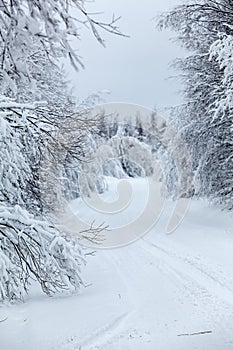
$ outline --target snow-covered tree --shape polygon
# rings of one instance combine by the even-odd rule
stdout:
[[[159,167],[162,171],[164,180],[166,184],[167,195],[174,197],[190,197],[193,193],[193,173],[189,155],[176,128],[159,116],[156,111],[152,111],[147,116],[143,115],[138,111],[132,110],[133,111],[123,118],[121,114],[121,122],[117,122],[118,116],[113,114],[110,120],[107,115],[102,120],[99,126],[99,132],[93,150],[95,156],[93,160],[95,164],[92,169],[90,166],[84,173],[91,174],[92,181],[95,182],[96,168],[101,169],[102,174],[119,178],[132,177],[144,177],[144,176],[156,178]],[[96,150],[102,145],[100,155]],[[89,187],[94,189],[94,183]],[[86,175],[84,182],[89,178]],[[108,145],[105,149],[103,145]],[[85,189],[89,188],[86,184]]]
[[[59,290],[63,289],[70,290],[71,288],[78,289],[83,283],[80,276],[81,266],[85,263],[79,244],[73,239],[69,239],[44,220],[37,219],[27,211],[18,206],[12,206],[0,205],[0,212],[0,297],[2,300],[7,299],[11,301],[21,299],[23,299],[24,293],[28,291],[28,287],[33,278],[39,282],[43,291],[47,294],[52,294]]]
[[[75,105],[61,67],[60,59],[68,57],[75,68],[82,65],[77,52],[72,49],[71,37],[79,38],[79,26],[88,26],[100,43],[105,44],[98,31],[102,29],[113,33],[120,34],[113,18],[109,23],[103,23],[90,17],[85,7],[85,1],[79,0],[13,0],[0,0],[0,7],[0,153],[2,161],[1,168],[0,201],[0,299],[16,300],[23,297],[23,292],[27,290],[31,279],[36,279],[40,284],[44,292],[49,294],[61,289],[79,288],[82,283],[80,275],[80,267],[84,262],[78,241],[66,236],[52,225],[45,216],[44,200],[41,194],[39,170],[41,166],[41,161],[48,149],[56,155],[57,148],[65,149],[63,153],[80,161],[84,143],[82,137],[75,147],[67,143],[55,138],[56,132],[64,130],[64,135],[68,135],[70,126],[80,127],[83,132],[89,130],[89,122],[80,117],[80,124],[77,126],[77,116],[72,116]]]
[[[80,268],[84,261],[81,255],[81,251],[77,241],[67,238],[50,224],[39,212],[41,199],[33,187],[36,186],[31,157],[33,153],[37,153],[40,149],[36,143],[38,130],[32,128],[28,118],[35,117],[34,112],[36,105],[24,105],[2,97],[0,105],[0,140],[1,144],[0,151],[1,158],[0,207],[0,293],[1,299],[15,300],[23,298],[23,292],[27,291],[31,278],[37,279],[45,293],[50,294],[58,289],[69,289],[71,285],[78,289],[82,283],[80,276]],[[29,147],[33,150],[28,158]]]
[[[169,13],[164,15],[159,23],[161,28],[170,27],[178,33],[177,39],[185,48],[191,52],[190,56],[176,61],[176,67],[181,70],[184,84],[184,91],[185,103],[174,110],[175,122],[188,146],[192,157],[194,169],[196,169],[196,194],[204,195],[228,208],[232,208],[233,183],[232,170],[232,159],[233,155],[232,140],[232,61],[233,57],[232,42],[233,30],[232,26],[233,16],[233,3],[229,0],[204,0],[196,1],[192,0],[178,6]]]
[[[116,24],[117,19],[114,16],[109,23],[104,23],[96,20],[88,14],[88,11],[85,6],[86,1],[80,0],[38,0],[34,1],[28,0],[1,0],[0,5],[0,13],[1,33],[0,38],[1,60],[1,73],[6,82],[6,87],[14,91],[17,85],[18,79],[23,79],[34,88],[36,83],[41,80],[39,76],[43,72],[40,63],[41,57],[46,58],[46,62],[57,63],[60,57],[69,57],[73,65],[77,68],[83,65],[77,53],[72,47],[70,38],[80,38],[80,26],[89,26],[89,27],[99,42],[104,45],[104,41],[99,33],[99,29],[103,29],[113,33],[120,34]],[[38,76],[35,76],[35,67],[37,67]]]

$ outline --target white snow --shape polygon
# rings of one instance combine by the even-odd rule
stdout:
[[[233,215],[210,207],[203,201],[192,201],[188,212],[179,228],[171,235],[165,235],[167,221],[171,214],[172,203],[167,203],[159,222],[150,232],[137,242],[121,248],[97,251],[95,257],[89,257],[83,277],[88,286],[78,295],[49,298],[33,287],[26,303],[0,307],[0,350],[154,350],[233,350]],[[127,210],[132,214],[132,206],[139,211],[145,181],[131,180],[135,194]],[[77,200],[75,206],[80,212],[84,211],[84,204]],[[115,180],[110,183],[109,188],[113,191]],[[193,334],[208,331],[204,334]],[[106,197],[111,198],[109,192]]]

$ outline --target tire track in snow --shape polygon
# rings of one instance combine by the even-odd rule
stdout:
[[[163,264],[168,266],[171,271],[182,279],[191,282],[203,290],[203,289],[227,303],[233,306],[233,280],[229,280],[229,278],[226,278],[223,273],[219,271],[217,272],[216,268],[214,273],[208,265],[204,262],[200,260],[197,261],[195,257],[191,257],[186,255],[177,254],[177,248],[175,252],[170,249],[166,248],[162,245],[157,243],[156,244],[144,238],[141,247],[153,257],[158,259],[160,257]]]
[[[90,350],[99,349],[100,346],[104,346],[107,343],[111,341],[111,339],[117,336],[123,328],[125,324],[126,319],[130,316],[130,312],[128,313],[124,313],[124,314],[117,317],[109,323],[98,329],[91,335],[85,339],[80,342],[79,348],[83,350]]]

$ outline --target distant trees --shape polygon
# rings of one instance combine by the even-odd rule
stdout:
[[[181,195],[190,196],[189,191],[182,191],[179,187],[179,176],[186,174],[191,180],[190,171],[192,174],[192,169],[187,165],[188,169],[183,169],[179,175],[178,163],[176,160],[176,152],[179,150],[184,151],[181,146],[178,135],[175,135],[175,129],[164,122],[159,116],[156,111],[151,111],[150,115],[141,115],[139,111],[135,110],[131,114],[124,118],[121,115],[121,122],[116,121],[120,118],[117,116],[109,122],[108,117],[102,119],[99,125],[99,132],[96,138],[96,148],[100,144],[106,143],[108,146],[98,161],[102,174],[119,178],[123,178],[127,176],[132,177],[155,176],[157,173],[158,161],[163,172],[167,192],[167,196],[178,197]],[[185,154],[179,155],[179,159],[185,158]],[[104,159],[110,159],[109,161],[104,163]],[[190,188],[192,188],[192,184],[190,179]]]
[[[191,52],[189,56],[175,62],[176,67],[181,71],[181,77],[184,83],[184,91],[185,103],[174,110],[174,118],[189,148],[193,161],[194,168],[196,172],[196,193],[201,196],[205,196],[227,208],[233,209],[233,128],[233,50],[233,4],[231,0],[193,0],[178,6],[160,18],[159,23],[160,28],[170,28],[177,32],[177,41]]]
[[[1,161],[0,174],[1,178],[0,185],[0,298],[10,300],[22,299],[24,292],[28,289],[31,279],[37,280],[45,293],[50,294],[60,289],[79,288],[82,283],[80,275],[80,267],[84,262],[78,242],[72,238],[68,238],[48,221],[44,214],[44,203],[41,195],[39,171],[45,151],[50,144],[57,146],[53,136],[56,131],[69,126],[68,118],[72,119],[72,115],[75,110],[75,103],[61,68],[61,57],[68,57],[75,68],[83,65],[79,57],[69,41],[73,37],[79,39],[79,26],[87,26],[101,44],[105,44],[98,31],[103,29],[111,33],[120,34],[116,25],[114,16],[109,23],[98,22],[89,15],[85,7],[85,1],[79,0],[13,0],[0,0],[0,149]],[[80,140],[75,150],[67,148],[67,154],[78,158],[81,152],[83,144]],[[88,120],[82,130],[89,130]]]

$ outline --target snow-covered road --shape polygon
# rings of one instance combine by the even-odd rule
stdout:
[[[89,256],[89,262],[84,273],[84,278],[87,283],[91,283],[79,296],[47,298],[34,289],[26,303],[11,307],[0,308],[0,319],[8,318],[0,324],[0,350],[136,350],[233,350],[233,216],[210,207],[203,201],[193,201],[185,218],[174,234],[165,236],[165,228],[171,209],[171,204],[167,204],[159,222],[151,232],[136,242],[122,248],[97,251],[95,258]],[[142,191],[137,183],[136,190]]]

